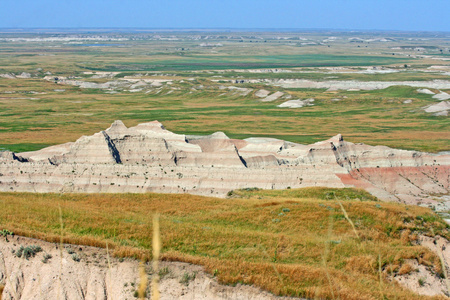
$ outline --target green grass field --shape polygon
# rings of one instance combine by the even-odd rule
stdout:
[[[107,128],[114,120],[122,119],[128,127],[139,123],[157,120],[163,123],[167,129],[183,134],[208,134],[221,130],[233,138],[245,138],[253,136],[262,136],[273,137],[300,143],[313,143],[341,133],[349,141],[434,152],[448,150],[448,133],[450,126],[448,117],[435,117],[424,112],[421,107],[434,103],[430,96],[417,93],[415,88],[398,86],[382,90],[369,91],[328,93],[324,90],[306,89],[292,89],[283,91],[294,99],[316,98],[314,106],[297,109],[276,108],[283,100],[265,103],[260,102],[253,94],[258,88],[267,88],[259,84],[245,84],[239,86],[254,89],[248,96],[226,94],[206,79],[200,78],[192,82],[171,85],[178,89],[166,94],[171,89],[166,89],[164,93],[132,93],[124,92],[113,95],[94,89],[81,89],[77,87],[62,85],[36,79],[0,79],[0,88],[16,91],[12,94],[3,94],[0,98],[0,147],[14,151],[36,150],[47,145],[62,143],[76,140],[82,135],[89,135]],[[188,93],[192,88],[203,84],[203,89]],[[409,105],[402,102],[407,99],[414,100]],[[64,92],[54,92],[54,90],[64,88]],[[337,102],[330,100],[336,98],[341,100]],[[276,87],[268,88],[276,92]]]

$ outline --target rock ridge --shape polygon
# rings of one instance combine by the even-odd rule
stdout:
[[[339,134],[327,140],[308,145],[299,144],[271,138],[249,138],[244,140],[232,139],[222,132],[204,136],[192,136],[174,133],[168,130],[158,121],[150,122],[127,128],[122,121],[115,121],[109,128],[89,136],[83,136],[74,142],[49,147],[38,151],[17,153],[6,151],[0,153],[0,191],[41,192],[97,192],[116,193],[125,192],[140,193],[144,192],[187,193],[225,197],[230,190],[251,187],[266,189],[279,189],[317,186],[362,188],[383,200],[420,204],[435,204],[441,195],[448,195],[450,188],[450,154],[437,155],[415,151],[400,150],[382,146],[372,146],[348,142]]]

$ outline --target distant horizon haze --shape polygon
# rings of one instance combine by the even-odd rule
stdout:
[[[450,0],[282,0],[243,0],[239,1],[199,0],[167,0],[163,2],[154,0],[131,0],[127,1],[111,0],[81,0],[77,1],[65,0],[2,0],[0,4],[0,28],[9,29],[123,29],[162,30],[235,30],[280,31],[293,30],[378,31],[407,31],[450,32],[449,14]]]
[[[39,27],[26,27],[22,28],[6,27],[0,27],[0,33],[54,33],[97,33],[134,33],[157,32],[200,32],[223,33],[230,33],[234,32],[251,33],[273,32],[286,33],[303,33],[314,32],[323,33],[327,32],[334,33],[416,33],[435,33],[450,34],[450,31],[411,30],[365,29],[326,28],[181,28],[150,28],[122,27],[51,27],[47,28]]]

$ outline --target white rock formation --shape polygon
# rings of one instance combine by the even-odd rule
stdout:
[[[435,95],[436,94],[428,89],[418,89],[417,92],[419,93],[431,95]]]
[[[31,74],[29,73],[23,72],[15,77],[25,79],[31,78]]]
[[[280,79],[272,83],[272,85],[287,88],[316,88],[320,89],[343,90],[369,90],[384,89],[393,86],[401,85],[415,87],[419,88],[424,87],[435,89],[447,89],[450,85],[450,81],[446,80],[420,81],[365,81],[365,82],[353,80],[341,81],[336,80],[326,81],[314,81],[302,79]]]
[[[270,93],[269,91],[262,89],[260,90],[258,90],[255,94],[256,97],[264,98],[268,96]]]
[[[139,281],[139,261],[131,259],[120,259],[112,257],[112,253],[103,249],[85,246],[69,245],[62,245],[66,248],[61,251],[60,244],[50,243],[34,239],[16,236],[8,236],[8,243],[5,238],[0,239],[0,285],[6,286],[1,296],[3,300],[51,300],[60,299],[75,300],[84,299],[88,300],[109,299],[123,300],[128,299],[136,299],[135,294]],[[220,300],[229,299],[300,300],[300,298],[278,297],[255,287],[239,285],[234,287],[219,284],[216,278],[204,272],[201,266],[177,262],[160,262],[160,270],[165,268],[170,271],[170,276],[161,277],[159,288],[161,300],[184,299],[203,299]],[[17,251],[20,246],[39,246],[43,251],[27,259],[17,257],[13,251]],[[182,279],[185,273],[197,275],[187,284],[182,283]],[[154,273],[151,269],[151,265],[148,263],[143,265],[149,276],[149,281]],[[44,264],[43,259],[44,252],[52,256]],[[72,255],[76,255],[80,261],[75,261]]]
[[[254,89],[248,88],[238,87],[232,86],[225,87],[235,94],[241,96],[246,96]],[[221,89],[221,87],[218,88]]]
[[[304,100],[299,100],[301,99],[287,101],[277,106],[277,107],[284,108],[301,108],[305,106],[310,106],[314,105],[313,102],[316,101],[312,98]]]
[[[270,95],[260,100],[263,102],[271,102],[276,100],[280,97],[284,95],[284,93],[282,92],[277,91]]]
[[[3,78],[10,79],[14,79],[16,78],[13,74],[7,73],[3,74],[0,74],[0,77]]]
[[[447,116],[450,109],[450,101],[442,101],[442,102],[431,105],[425,108],[425,112],[432,113],[437,113],[442,116]]]
[[[439,100],[446,100],[450,99],[450,95],[448,93],[444,92],[440,92],[439,94],[435,94],[432,98]]]
[[[231,139],[221,132],[206,136],[188,136],[169,132],[157,121],[142,124],[128,128],[120,121],[115,121],[110,128],[88,137],[84,136],[75,142],[49,147],[38,151],[21,153],[0,152],[0,191],[59,192],[134,192],[189,193],[224,197],[230,190],[249,187],[268,189],[278,189],[317,186],[363,188],[384,200],[435,203],[436,194],[447,194],[450,189],[450,154],[435,155],[413,151],[398,150],[380,146],[375,147],[347,142],[339,135],[328,140],[310,145],[303,145],[269,138],[251,138],[244,140]]]

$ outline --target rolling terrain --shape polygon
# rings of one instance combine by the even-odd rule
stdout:
[[[299,299],[445,299],[450,296],[448,276],[450,269],[450,200],[449,196],[450,170],[450,36],[446,33],[299,31],[295,32],[133,31],[14,32],[1,30],[0,43],[0,299],[10,299],[91,297],[132,299],[150,291],[147,279],[161,276],[161,299],[216,299],[293,297]],[[156,228],[160,228],[161,246],[152,245]],[[151,264],[152,259],[161,263],[159,268]]]
[[[439,242],[440,237],[449,238],[448,225],[428,208],[381,202],[362,190],[310,188],[306,189],[278,191],[248,190],[236,191],[231,199],[171,194],[62,194],[0,193],[0,227],[16,234],[41,239],[58,244],[63,238],[63,243],[105,247],[108,243],[111,255],[118,257],[133,257],[146,260],[151,259],[152,218],[157,211],[160,215],[162,252],[160,258],[164,261],[179,261],[203,265],[207,273],[217,276],[220,283],[254,285],[276,294],[310,298],[373,299],[444,299],[443,293],[447,293],[444,279],[447,266],[443,268],[440,260],[441,250],[426,247],[426,239]],[[409,283],[425,296],[416,295],[407,287],[397,282],[406,276],[413,276]],[[75,250],[85,263],[96,259],[83,255],[84,251]],[[412,268],[416,263],[426,268],[419,273]],[[39,260],[43,254],[37,253],[35,265],[45,267]],[[437,280],[439,289],[427,288]],[[417,284],[422,277],[423,285]],[[54,264],[60,259],[55,256]],[[444,254],[448,258],[447,249]]]

